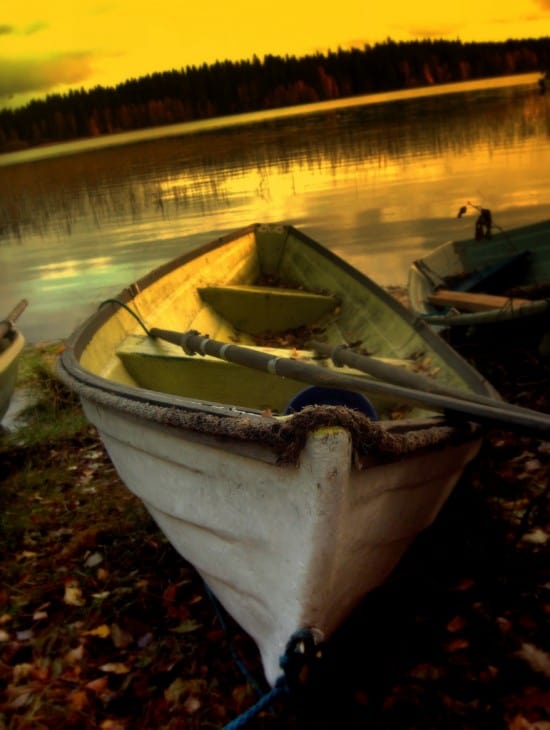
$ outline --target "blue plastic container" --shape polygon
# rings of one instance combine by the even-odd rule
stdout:
[[[361,393],[334,388],[329,388],[314,386],[310,386],[297,393],[287,405],[285,409],[285,414],[289,414],[297,412],[310,405],[335,405],[344,406],[361,412],[368,416],[373,421],[378,420],[378,416],[371,402]]]

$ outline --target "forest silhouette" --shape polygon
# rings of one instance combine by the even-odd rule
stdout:
[[[238,62],[226,61],[157,73],[128,80],[114,87],[101,87],[50,95],[43,100],[35,100],[20,108],[0,110],[0,152],[8,152],[35,146],[171,124],[362,95],[531,72],[543,72],[550,68],[550,38],[484,43],[463,43],[459,41],[431,41],[395,42],[391,40],[361,49],[344,50],[301,57],[268,55]]]

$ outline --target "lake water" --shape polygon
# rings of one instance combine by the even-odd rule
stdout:
[[[468,201],[491,209],[495,223],[505,229],[550,217],[550,95],[538,92],[537,74],[526,76],[381,95],[155,129],[0,156],[0,317],[6,315],[22,297],[30,304],[18,323],[30,342],[66,337],[98,304],[161,263],[215,237],[253,222],[283,221],[296,225],[383,285],[406,285],[409,262],[448,239],[472,236],[476,210],[458,220],[457,210]]]

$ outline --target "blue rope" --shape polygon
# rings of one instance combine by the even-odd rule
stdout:
[[[270,706],[278,697],[289,693],[289,689],[286,682],[286,677],[281,676],[277,681],[274,687],[259,700],[258,702],[228,724],[224,726],[224,730],[237,730],[240,728],[245,728],[253,718],[263,710]]]
[[[307,629],[296,631],[291,637],[287,644],[285,654],[280,657],[280,666],[284,674],[276,680],[275,686],[254,705],[224,727],[224,730],[235,730],[246,727],[251,720],[260,712],[272,704],[278,698],[284,696],[289,697],[303,686],[302,670],[312,662],[321,658],[321,652],[315,643],[315,639],[312,632]]]
[[[237,730],[240,728],[245,728],[253,718],[263,710],[270,706],[276,699],[289,691],[285,675],[281,676],[276,682],[275,686],[268,692],[262,696],[262,691],[254,678],[235,650],[231,641],[228,641],[229,647],[232,657],[244,676],[248,684],[253,687],[259,699],[256,703],[247,710],[224,727],[224,730]],[[228,635],[227,625],[224,619],[219,602],[207,584],[208,583],[204,583],[205,591],[209,598],[214,608],[218,620],[225,634]],[[281,667],[283,667],[286,659],[283,655],[280,660]]]
[[[262,691],[258,684],[242,660],[237,653],[230,639],[228,637],[228,645],[233,659],[241,671],[247,682],[251,686],[252,686],[258,697],[261,697]],[[204,582],[205,591],[213,605],[217,618],[226,636],[229,637],[229,632],[221,610],[219,602],[207,584]]]

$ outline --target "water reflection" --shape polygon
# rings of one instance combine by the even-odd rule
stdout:
[[[437,179],[490,162],[502,150],[547,142],[550,135],[550,114],[547,96],[533,93],[529,86],[492,91],[404,100],[391,104],[369,105],[224,130],[144,142],[140,144],[99,150],[76,156],[50,159],[3,169],[0,184],[0,241],[5,242],[30,236],[72,235],[76,228],[109,226],[114,221],[137,222],[234,207],[251,198],[277,205],[288,198],[349,185],[350,181],[361,187],[388,184],[404,179]]]
[[[530,86],[517,85],[357,106],[267,120],[248,125],[201,131],[40,160],[0,168],[0,304],[6,311],[23,296],[32,300],[24,319],[33,321],[30,336],[65,337],[91,307],[162,262],[217,235],[255,221],[285,220],[305,228],[311,235],[384,284],[404,283],[410,259],[448,238],[471,234],[471,221],[456,221],[456,210],[469,199],[492,208],[500,224],[509,227],[550,215],[550,96],[534,93]],[[56,314],[43,330],[47,312]]]
[[[81,260],[72,260],[39,265],[33,268],[36,275],[44,281],[64,279],[78,277],[85,273],[89,274],[90,270],[106,268],[113,259],[109,257],[98,257],[96,258]]]

